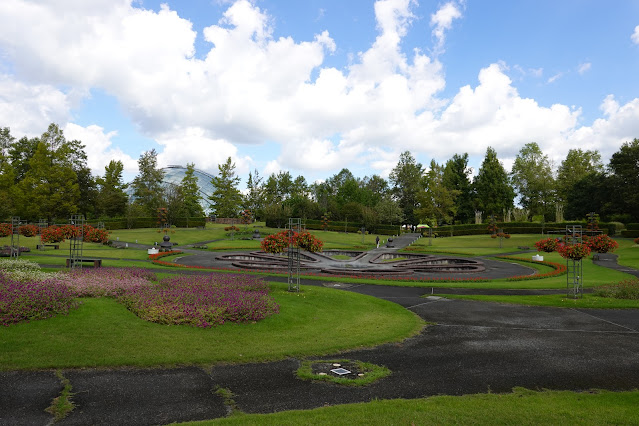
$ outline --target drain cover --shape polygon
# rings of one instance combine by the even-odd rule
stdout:
[[[324,283],[323,286],[333,288],[347,288],[352,287],[352,284],[342,283],[332,282],[334,283]]]
[[[338,375],[345,375],[350,373],[352,372],[348,370],[343,368],[338,368],[330,370],[330,371]]]

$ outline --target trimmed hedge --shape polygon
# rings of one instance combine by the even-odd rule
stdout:
[[[639,230],[622,230],[621,232],[621,236],[625,238],[635,238],[639,237]]]
[[[334,221],[329,221],[327,230],[330,231],[341,232],[356,233],[360,231],[363,225],[364,224],[356,222]],[[389,235],[397,235],[400,231],[399,225],[395,226],[379,224],[370,229],[366,229],[370,234]],[[321,220],[306,219],[303,223],[307,230],[324,230],[324,222]],[[266,221],[266,227],[277,228],[277,223],[274,221]]]
[[[639,223],[628,223],[630,224],[626,224],[626,229],[632,231],[639,231]]]
[[[149,228],[158,228],[157,218],[143,217],[128,219],[125,218],[98,220],[89,220],[84,222],[96,228],[100,222],[104,223],[105,229],[110,230],[126,229]],[[204,227],[206,224],[206,218],[203,217],[199,218],[188,218],[188,227]],[[179,228],[187,228],[187,218],[178,218],[172,224]],[[67,224],[67,222],[61,222],[57,224],[62,225]]]
[[[501,229],[510,234],[541,234],[543,229],[543,234],[552,233],[560,234],[564,232],[567,226],[578,225],[582,225],[584,233],[586,230],[586,224],[583,222],[547,223],[542,227],[541,223],[525,222],[496,222],[497,228]],[[448,225],[433,228],[433,232],[436,232],[440,236],[482,235],[489,234],[487,222],[482,224]],[[600,229],[605,233],[606,231],[610,232],[609,227],[607,223],[599,223]],[[428,231],[423,231],[426,236]],[[614,224],[611,226],[614,228]]]

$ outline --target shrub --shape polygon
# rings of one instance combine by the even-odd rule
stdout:
[[[0,223],[0,237],[6,237],[12,234],[12,228],[11,224],[5,223]]]
[[[622,281],[616,284],[608,285],[599,287],[595,292],[596,296],[622,299],[626,299],[639,300],[639,279],[631,279],[629,280]]]
[[[18,280],[0,270],[0,325],[7,326],[24,321],[43,319],[51,317],[57,314],[66,314],[72,309],[78,306],[78,302],[74,300],[74,294],[66,285],[54,279],[41,281],[35,280]]]
[[[63,229],[59,227],[54,225],[43,229],[40,236],[42,243],[48,244],[61,242],[65,240],[65,233]]]
[[[556,250],[559,244],[559,241],[555,238],[550,238],[544,239],[539,241],[535,243],[537,250],[541,252],[541,251],[545,252],[550,253]]]
[[[638,245],[639,245],[639,237],[638,237],[634,239],[634,243]]]
[[[591,250],[598,253],[605,253],[614,251],[618,247],[618,243],[607,235],[602,234],[594,237],[589,238],[587,243]]]
[[[567,259],[580,260],[585,257],[589,255],[591,251],[590,247],[585,243],[578,243],[574,244],[559,244],[557,248],[557,252],[563,257]]]
[[[204,276],[184,276],[165,278],[158,286],[142,286],[127,290],[117,299],[142,319],[162,324],[181,324],[204,327],[231,322],[257,321],[279,312],[279,306],[268,293],[268,284],[258,277],[228,274],[212,274]]]
[[[27,237],[32,237],[38,234],[38,230],[39,230],[37,226],[32,224],[26,224],[28,225],[23,225],[19,227],[19,231],[20,235]]]

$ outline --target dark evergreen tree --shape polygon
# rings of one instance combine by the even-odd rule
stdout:
[[[502,218],[505,211],[513,207],[513,202],[515,195],[514,190],[509,181],[507,173],[498,159],[497,154],[493,148],[488,147],[486,154],[478,173],[473,182],[475,195],[474,204],[477,209],[483,212],[485,217],[492,215]]]
[[[182,213],[187,217],[203,217],[205,214],[201,204],[202,198],[200,194],[197,177],[195,175],[195,165],[192,163],[188,163],[186,169],[185,174],[180,184],[179,188],[183,203]]]
[[[235,175],[235,165],[229,156],[225,163],[218,165],[219,173],[210,181],[215,188],[213,193],[209,198],[212,203],[212,212],[218,217],[223,217],[234,218],[238,216],[242,203],[242,196],[237,187],[241,179]]]
[[[458,191],[458,195],[455,199],[456,212],[453,217],[453,220],[458,223],[471,223],[474,219],[473,197],[472,184],[470,178],[472,171],[468,166],[469,157],[466,152],[462,155],[456,154],[446,163],[443,174],[442,184],[450,191]]]
[[[611,182],[614,189],[611,201],[611,209],[615,209],[616,213],[628,215],[633,222],[639,222],[639,139],[635,139],[631,142],[625,142],[618,151],[613,154],[608,167],[611,175]]]

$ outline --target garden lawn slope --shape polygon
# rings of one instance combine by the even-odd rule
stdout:
[[[0,328],[0,370],[84,367],[143,366],[169,366],[195,364],[205,365],[223,362],[247,362],[282,359],[291,356],[321,355],[356,347],[377,345],[382,343],[401,340],[417,333],[423,326],[423,321],[414,314],[393,303],[354,293],[319,287],[303,287],[302,293],[289,293],[285,284],[272,283],[271,293],[280,307],[280,313],[255,323],[241,324],[227,324],[207,329],[185,326],[167,326],[144,321],[111,298],[84,298],[80,307],[65,316]]]

